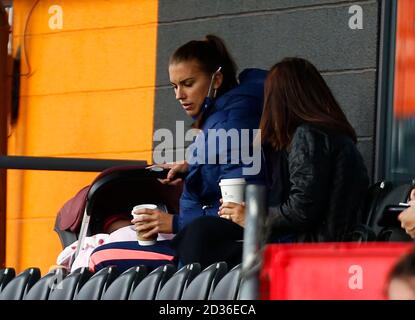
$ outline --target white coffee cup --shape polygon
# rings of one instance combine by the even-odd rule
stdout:
[[[141,233],[137,230],[137,240],[139,244],[143,246],[152,245],[156,244],[158,235],[156,234],[151,237],[153,238],[144,238]],[[134,207],[131,213],[134,219],[141,215],[147,215],[145,214],[137,214],[136,212],[141,209],[150,209],[152,210],[157,209],[157,205],[153,204],[142,204]]]
[[[244,197],[246,182],[244,178],[233,178],[231,179],[222,179],[219,184],[221,191],[223,202],[232,202],[240,204],[244,201]]]

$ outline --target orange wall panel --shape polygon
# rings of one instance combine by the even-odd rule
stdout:
[[[415,2],[412,0],[399,0],[398,5],[397,30],[396,49],[395,71],[394,102],[394,113],[397,118],[402,118],[415,117],[415,40]]]
[[[55,222],[54,219],[29,219],[11,219],[7,220],[7,236],[6,240],[7,246],[7,250],[6,265],[16,267],[19,272],[29,267],[39,267],[44,275],[47,272],[50,266],[55,263],[57,255],[61,250],[61,246],[57,234],[52,231]],[[10,251],[14,252],[11,256]]]
[[[7,77],[8,71],[8,56],[7,47],[9,32],[9,26],[7,20],[7,15],[0,2],[0,156],[7,154],[7,134],[8,136],[7,127],[8,129],[7,123],[9,106],[8,91],[9,78]],[[0,169],[0,268],[4,267],[5,259],[5,236],[4,236],[6,228],[5,224],[6,216],[6,189],[7,177],[6,179],[7,171],[4,169]]]
[[[94,94],[82,93],[77,93],[66,95],[51,95],[22,98],[22,110],[30,120],[26,121],[25,150],[27,154],[36,155],[62,155],[67,156],[76,154],[114,152],[120,153],[135,151],[151,151],[153,123],[152,117],[154,94],[154,88],[136,89],[95,92]]]
[[[9,170],[8,199],[9,219],[51,218],[55,217],[58,211],[66,201],[74,195],[82,187],[91,183],[98,173],[68,172],[27,170],[23,171],[19,170]],[[22,192],[31,201],[26,201],[19,196]]]
[[[158,0],[40,0],[32,12],[29,20],[30,26],[29,33],[44,34],[60,32],[49,28],[49,19],[54,17],[49,12],[50,7],[57,5],[62,8],[64,18],[62,32],[71,32],[78,31],[82,29],[105,29],[116,28],[125,26],[146,25],[152,25],[157,24],[158,20],[157,14]],[[28,11],[35,5],[36,0],[14,0],[14,6],[17,10],[15,13],[14,20],[17,25],[24,25],[27,19]],[[18,36],[23,34],[23,29],[18,29],[13,33]]]
[[[155,62],[155,51],[147,49],[156,47],[155,27],[145,27],[136,26],[119,28],[92,30],[82,30],[75,32],[57,34],[35,35],[27,37],[26,41],[28,50],[30,50],[29,61],[33,73],[29,80],[22,83],[21,93],[23,96],[61,94],[66,94],[74,92],[82,92],[149,87],[154,86],[155,76],[154,68]],[[22,37],[14,37],[15,41],[22,42]],[[22,70],[28,70],[24,66]]]

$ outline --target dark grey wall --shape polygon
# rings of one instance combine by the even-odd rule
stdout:
[[[223,38],[238,64],[241,70],[247,67],[257,67],[269,69],[274,63],[287,56],[299,56],[310,60],[321,71],[357,132],[359,137],[359,146],[370,172],[372,172],[373,163],[376,76],[379,8],[377,0],[363,1],[320,0],[176,0],[159,0],[159,14],[156,99],[155,104],[155,128],[165,128],[174,129],[175,120],[185,120],[187,125],[191,123],[175,100],[169,85],[167,66],[168,57],[178,46],[192,39],[200,39],[208,33],[214,33]],[[349,28],[349,7],[355,3],[363,8],[363,30],[353,30]]]

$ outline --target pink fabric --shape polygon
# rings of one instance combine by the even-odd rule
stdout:
[[[94,266],[104,261],[107,261],[115,258],[118,260],[147,259],[145,260],[167,260],[171,261],[175,257],[168,255],[146,251],[133,250],[119,249],[110,249],[106,250],[102,250],[94,253],[94,255],[90,258],[89,267],[92,270],[94,270]]]
[[[71,267],[71,272],[81,267],[90,267],[90,263],[89,261],[93,250],[101,245],[114,242],[133,241],[137,241],[135,226],[131,225],[119,229],[111,233],[110,235],[106,234],[97,234],[90,237],[86,237],[83,246]],[[69,268],[77,247],[78,241],[76,241],[64,249],[59,255],[57,259],[57,264]],[[159,241],[171,239],[175,235],[171,234],[164,234],[160,233],[157,239]],[[140,254],[146,251],[134,251],[139,253],[139,258],[148,259],[152,259]],[[103,251],[105,252],[111,251],[110,255],[117,254],[119,253],[109,250]],[[164,258],[160,256],[165,256],[160,254],[155,253],[153,254],[160,255],[156,259]],[[173,260],[171,256],[166,256],[169,260]],[[133,258],[137,256],[129,256],[129,258]],[[123,257],[119,258],[123,260]]]
[[[112,232],[109,236],[107,243],[119,242],[124,241],[136,241],[137,239],[136,232],[133,225],[124,227]]]
[[[78,256],[76,258],[73,262],[72,266],[70,266],[72,260],[75,254],[78,243],[77,241],[66,247],[58,256],[56,261],[58,265],[61,265],[71,269],[71,272],[79,268],[88,266],[90,256],[93,250],[99,246],[103,244],[107,243],[108,239],[110,235],[106,234],[98,234],[90,237],[86,237],[82,247],[79,252]]]

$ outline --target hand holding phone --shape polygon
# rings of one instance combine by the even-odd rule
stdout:
[[[171,169],[175,166],[177,166],[174,164],[170,164],[166,165],[153,165],[146,168],[149,172],[151,177],[155,177],[155,178],[164,180],[167,179],[168,174]],[[174,173],[175,179],[183,179],[187,176],[187,172],[178,170]]]
[[[147,168],[151,176],[160,179],[166,179],[168,173],[170,169],[166,168],[163,168],[154,166],[154,167]]]

